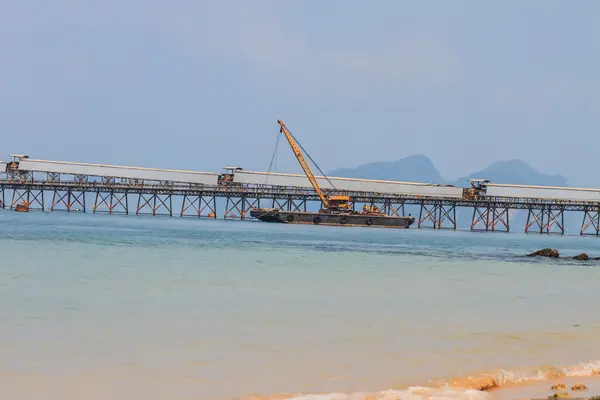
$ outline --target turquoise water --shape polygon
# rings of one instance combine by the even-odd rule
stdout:
[[[428,383],[428,379],[458,377],[496,368],[513,369],[546,364],[565,365],[599,359],[600,343],[599,289],[600,263],[523,258],[523,254],[545,247],[557,248],[566,256],[583,252],[600,257],[599,239],[591,238],[420,230],[400,230],[276,225],[248,222],[53,213],[17,213],[0,210],[0,393],[21,399],[107,399],[234,399],[255,394],[377,391],[394,387]]]

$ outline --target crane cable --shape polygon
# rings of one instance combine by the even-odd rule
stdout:
[[[306,151],[302,145],[289,129],[286,128],[292,137],[296,142],[303,152],[315,166],[317,169],[321,174],[329,183],[334,190],[337,190],[333,184],[326,175],[312,158],[308,152]]]
[[[277,153],[279,142],[282,135],[280,130],[278,130],[275,146],[270,163],[268,170],[269,173],[271,173],[274,163],[276,163]],[[265,178],[265,182],[262,186],[261,190],[261,194],[264,194],[265,188],[266,185],[267,187],[268,176],[268,174]],[[277,211],[277,209],[273,209],[269,211],[264,215],[273,213]]]
[[[268,171],[270,173],[272,169],[273,165],[276,161],[277,152],[279,143],[282,133],[279,129],[278,131],[275,146],[272,156]]]

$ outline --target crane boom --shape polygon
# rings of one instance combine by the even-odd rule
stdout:
[[[299,147],[296,143],[290,132],[289,132],[284,124],[281,120],[277,120],[280,126],[280,132],[284,133],[296,157],[304,172],[314,189],[317,193],[323,204],[326,209],[329,208],[329,204],[328,200],[324,194],[319,186],[317,181],[310,167],[306,161]]]

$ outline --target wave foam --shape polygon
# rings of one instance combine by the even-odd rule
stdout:
[[[566,367],[554,366],[542,366],[535,368],[512,370],[506,370],[502,369],[470,376],[450,379],[431,381],[431,386],[411,386],[402,390],[386,390],[378,392],[311,394],[283,394],[261,397],[251,397],[246,400],[487,400],[491,397],[490,391],[497,390],[503,387],[566,377],[581,377],[600,376],[600,360],[597,360]]]

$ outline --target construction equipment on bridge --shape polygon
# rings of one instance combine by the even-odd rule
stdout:
[[[468,200],[476,200],[480,196],[486,192],[487,184],[491,182],[486,179],[471,179],[469,182],[471,186],[470,188],[465,188],[464,193],[464,198]]]

